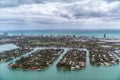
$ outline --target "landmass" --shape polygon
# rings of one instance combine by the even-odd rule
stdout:
[[[0,38],[0,44],[13,44],[19,47],[19,48],[14,50],[2,52],[0,54],[0,62],[8,61],[32,50],[37,47],[52,48],[54,48],[49,50],[50,49],[39,50],[35,52],[34,52],[26,57],[22,57],[22,58],[14,62],[9,64],[9,67],[18,69],[17,68],[30,70],[34,70],[43,69],[54,63],[55,59],[56,59],[62,54],[64,48],[71,48],[74,50],[69,50],[58,63],[57,65],[56,65],[58,69],[71,70],[80,70],[84,68],[86,68],[86,57],[89,57],[90,64],[94,66],[112,66],[118,64],[119,64],[120,50],[120,39],[114,38],[106,38],[105,34],[103,37],[103,38],[90,37],[86,36],[78,36],[72,35],[74,36],[68,35],[58,35],[60,36],[46,35],[25,35],[21,34],[23,35],[11,35],[13,36],[5,35],[1,35]],[[87,49],[89,52],[89,56],[86,56],[86,52],[84,51],[80,51],[78,50],[82,48],[83,49]],[[56,48],[58,49],[53,49]],[[62,47],[63,49],[61,49]]]

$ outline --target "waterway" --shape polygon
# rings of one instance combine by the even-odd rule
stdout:
[[[60,55],[60,57],[55,61],[56,62],[47,69],[42,71],[33,71],[17,70],[13,70],[8,68],[8,64],[17,60],[21,58],[20,57],[25,56],[26,56],[39,49],[46,49],[44,48],[36,48],[31,52],[27,53],[24,55],[23,55],[11,61],[2,63],[0,65],[0,80],[120,80],[120,64],[111,66],[107,66],[95,67],[91,65],[90,66],[88,55],[89,57],[89,51],[88,51],[85,49],[83,49],[87,51],[87,61],[86,65],[87,65],[86,69],[85,69],[78,71],[61,71],[56,69],[56,65],[60,59],[64,56],[67,50],[69,50],[69,48],[64,48],[64,52]],[[4,48],[8,50],[9,48],[10,50],[12,46],[14,48],[15,45],[11,46],[9,44],[6,46],[10,46],[8,47],[4,46]],[[1,50],[1,45],[0,48]],[[49,47],[48,49],[50,49]]]

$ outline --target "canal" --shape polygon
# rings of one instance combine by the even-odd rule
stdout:
[[[32,51],[23,55],[11,61],[7,62],[0,63],[0,80],[120,80],[120,64],[111,66],[105,66],[97,67],[90,65],[89,60],[89,51],[87,50],[86,49],[87,53],[87,64],[86,62],[87,66],[86,69],[78,71],[61,71],[56,69],[56,65],[58,62],[65,54],[70,48],[64,48],[64,50],[63,54],[61,54],[59,58],[55,61],[56,62],[47,69],[42,71],[33,71],[17,70],[12,70],[8,68],[8,64],[17,60],[21,58],[20,57],[25,56],[26,56],[39,49],[46,49],[45,47],[43,48],[36,48]],[[7,46],[2,46],[2,48],[4,47],[4,49],[11,50],[12,47],[12,49],[16,48],[15,45],[10,45],[8,44]],[[0,48],[1,50],[1,45]],[[49,49],[51,48],[46,48]]]

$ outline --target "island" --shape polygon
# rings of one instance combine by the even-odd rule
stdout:
[[[19,48],[16,49],[8,51],[0,52],[0,62],[6,62],[11,60],[19,56],[31,51],[31,49]]]
[[[78,70],[82,69],[86,67],[86,52],[85,51],[81,51],[76,49],[72,49],[74,50],[69,50],[60,61],[57,65],[58,70],[59,69],[68,70]]]
[[[64,50],[62,49],[45,49],[43,50],[38,50],[35,52],[31,54],[26,57],[22,57],[21,59],[14,62],[15,63],[10,63],[9,66],[11,68],[16,69],[31,70],[44,70],[45,69],[52,64],[53,64],[53,63]]]
[[[89,55],[90,60],[90,64],[94,65],[95,66],[101,66],[99,65],[106,66],[110,66],[116,64],[120,63],[119,62],[119,58],[118,60],[113,53],[113,52],[110,48],[96,47],[97,48],[92,48],[90,51],[90,57]]]

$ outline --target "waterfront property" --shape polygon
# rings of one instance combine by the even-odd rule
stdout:
[[[120,56],[120,50],[115,50],[114,52],[119,58]]]
[[[76,49],[72,49],[74,50],[69,50],[60,61],[57,65],[58,69],[69,70],[78,70],[82,69],[86,67],[86,55],[85,51],[81,51]]]
[[[105,48],[103,48],[97,47],[99,48],[95,48],[91,50],[90,51],[90,57],[89,55],[90,59],[90,63],[93,65],[98,66],[102,65],[102,66],[106,65],[104,66],[110,66],[116,64],[120,63],[119,62],[119,58],[118,60],[117,57],[113,56],[115,55],[113,54],[112,53],[109,49]]]
[[[8,51],[0,52],[0,62],[4,62],[9,61],[21,55],[31,51],[30,49],[20,48],[19,48],[12,50]]]
[[[41,70],[45,69],[52,64],[53,64],[53,63],[64,50],[62,49],[45,49],[43,50],[39,50],[31,54],[26,57],[23,57],[19,60],[18,60],[14,63],[9,64],[9,67],[13,69],[18,69],[33,70]]]

